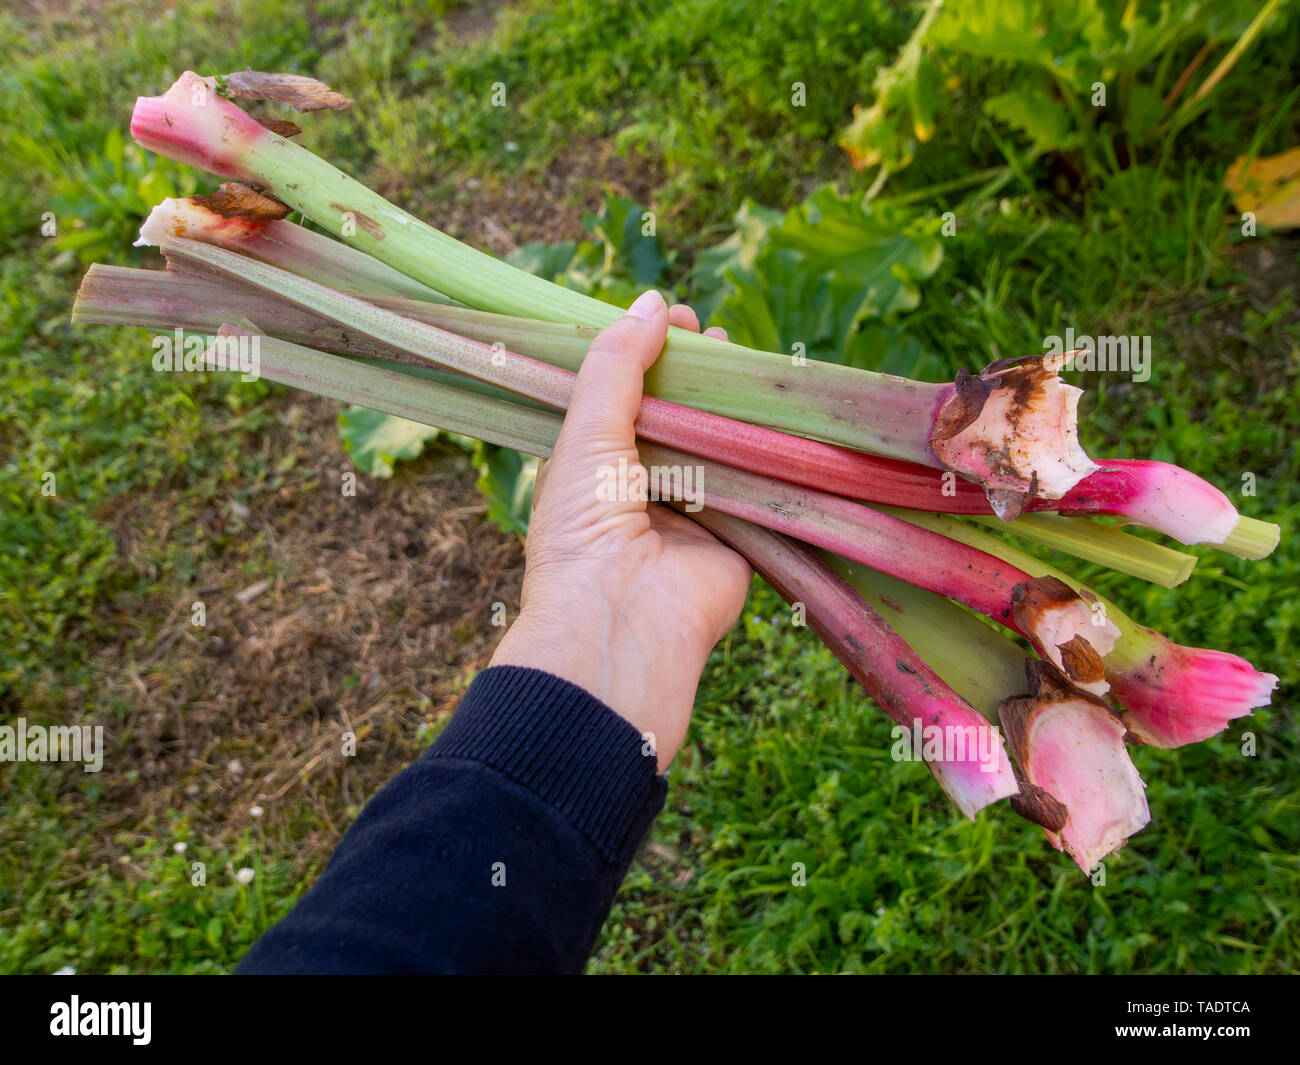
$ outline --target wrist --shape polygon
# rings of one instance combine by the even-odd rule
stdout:
[[[660,772],[666,769],[681,744],[707,653],[697,663],[688,648],[664,646],[647,631],[651,626],[633,625],[619,618],[616,610],[600,599],[588,602],[570,601],[557,610],[533,603],[523,610],[502,639],[489,664],[529,667],[551,673],[586,690],[635,727],[655,747]]]

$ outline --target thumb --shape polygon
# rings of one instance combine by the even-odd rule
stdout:
[[[635,448],[634,424],[642,401],[644,373],[654,362],[667,339],[668,309],[662,296],[656,290],[648,290],[639,297],[622,317],[599,334],[592,342],[580,368],[560,436],[561,442],[578,443],[583,450],[622,450]]]

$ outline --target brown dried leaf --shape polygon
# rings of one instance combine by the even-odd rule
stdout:
[[[962,368],[957,373],[954,392],[944,404],[935,419],[931,439],[932,444],[952,438],[967,428],[978,419],[993,387],[982,378]]]
[[[1010,797],[1009,802],[1013,810],[1026,819],[1054,833],[1059,832],[1063,829],[1068,819],[1068,808],[1045,789],[1022,778],[1019,780],[1020,792]]]
[[[288,216],[292,209],[281,201],[258,192],[243,184],[236,182],[223,182],[216,192],[191,197],[195,203],[224,218],[241,218],[253,221],[279,220]]]
[[[257,116],[253,116],[258,123],[275,133],[286,138],[290,138],[301,133],[303,128],[290,121]]]
[[[224,79],[224,93],[227,97],[277,101],[288,104],[301,113],[323,110],[344,110],[352,106],[353,101],[313,78],[292,74],[278,74],[247,70],[226,75]],[[216,88],[217,78],[206,79]]]

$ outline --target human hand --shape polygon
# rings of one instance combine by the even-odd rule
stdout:
[[[698,319],[688,306],[670,308],[654,290],[643,293],[622,318],[595,337],[583,362],[555,449],[535,487],[520,614],[498,647],[491,664],[531,667],[555,674],[586,689],[651,738],[662,773],[684,740],[698,683],[710,651],[737,620],[753,573],[745,560],[685,516],[661,504],[634,499],[602,499],[598,489],[623,459],[630,469],[639,464],[634,428],[642,397],[644,374],[662,350],[669,324],[699,331]]]

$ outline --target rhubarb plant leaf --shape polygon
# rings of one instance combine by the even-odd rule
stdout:
[[[934,274],[944,258],[937,219],[909,217],[901,211],[884,208],[865,209],[857,197],[841,197],[833,188],[823,187],[789,212],[783,223],[771,232],[773,245],[802,252],[810,269],[834,275],[856,285],[863,296],[859,314],[887,318],[914,309],[920,302],[919,284]]]
[[[903,327],[882,323],[869,325],[850,336],[844,350],[844,361],[847,365],[882,373],[887,373],[918,380],[939,380],[946,375],[947,369],[938,357],[931,352],[914,336]]]
[[[537,460],[510,449],[479,443],[475,448],[473,461],[481,473],[476,486],[488,503],[488,517],[506,534],[527,535],[532,511],[533,494],[537,470]]]
[[[707,321],[726,329],[733,342],[767,350],[901,374],[900,366],[920,367],[924,353],[915,341],[902,345],[902,331],[894,328],[865,337],[859,332],[872,322],[892,325],[920,303],[920,284],[936,271],[943,257],[936,220],[912,218],[898,211],[865,211],[855,199],[845,199],[826,187],[792,210],[779,224],[766,226],[767,243],[748,254],[742,239],[733,239],[732,259],[711,266],[723,272],[724,292]]]
[[[759,254],[766,244],[770,230],[784,219],[785,211],[764,207],[747,199],[733,217],[736,228],[730,236],[719,244],[701,250],[690,273],[691,303],[701,322],[710,322],[719,303],[729,291],[728,273],[738,269],[753,269]]]
[[[362,472],[381,479],[393,477],[395,462],[420,457],[428,441],[438,438],[442,430],[412,421],[363,408],[354,407],[340,412],[338,416],[339,435],[355,466]]]
[[[574,259],[577,248],[577,243],[570,241],[553,244],[542,242],[532,242],[522,245],[507,257],[507,261],[512,265],[531,274],[553,281],[565,273]]]
[[[584,227],[600,240],[607,250],[606,263],[608,271],[630,279],[640,290],[658,284],[670,262],[662,253],[658,238],[654,215],[632,199],[610,195],[605,201],[599,214],[587,213],[584,217]]]
[[[511,265],[546,279],[606,301],[623,305],[645,288],[661,283],[671,260],[663,254],[656,231],[654,216],[631,198],[609,196],[598,213],[586,212],[583,225],[595,239],[579,243],[563,242],[552,245],[538,242],[522,245],[506,259]]]
[[[1085,0],[1065,7],[1045,0],[1000,0],[995,4],[982,0],[961,0],[946,5],[930,30],[929,39],[935,46],[970,55],[1028,64],[1045,69],[1074,86],[1092,80],[1100,68],[1100,60],[1114,48],[1117,27],[1109,24],[1099,0]]]
[[[1018,89],[989,98],[984,104],[985,113],[1024,133],[1040,153],[1072,146],[1077,139],[1072,130],[1071,118],[1064,105],[1050,96],[1050,86],[1044,86],[1022,90]]]
[[[731,287],[709,319],[709,325],[724,327],[732,342],[755,348],[828,361],[838,361],[837,328],[829,279],[808,269],[800,255],[768,246],[752,269],[735,268],[726,275]]]

